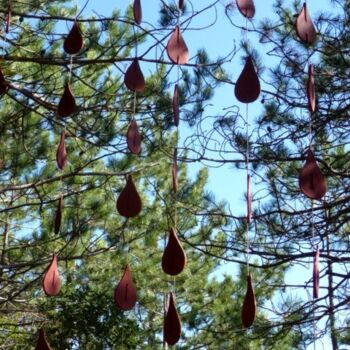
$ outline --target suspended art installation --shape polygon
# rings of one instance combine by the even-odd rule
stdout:
[[[59,294],[61,287],[61,280],[59,275],[57,257],[54,253],[52,260],[52,261],[43,279],[42,284],[44,292],[49,296],[55,296]]]
[[[57,206],[55,219],[54,232],[56,235],[60,233],[60,230],[62,218],[64,201],[63,196],[60,196]]]
[[[236,83],[235,88],[235,95],[238,100],[243,103],[249,103],[253,102],[257,100],[260,94],[261,89],[260,86],[260,82],[257,74],[255,69],[253,60],[251,56],[248,56],[244,67]]]
[[[140,25],[142,21],[142,11],[141,0],[134,0],[133,9],[134,19],[136,24]]]
[[[174,30],[168,42],[166,49],[170,60],[175,64],[181,65],[186,64],[188,63],[189,57],[189,52],[186,44],[182,35],[180,27],[177,25]]]
[[[320,276],[319,259],[320,253],[318,245],[314,256],[313,269],[313,298],[317,299],[318,297],[319,299],[319,292]]]
[[[84,41],[78,22],[75,22],[64,42],[64,50],[67,54],[72,55],[74,55],[80,52],[84,45]]]
[[[130,151],[134,154],[140,154],[141,150],[141,135],[139,131],[137,123],[134,117],[133,117],[128,128],[127,135],[127,144]]]
[[[255,14],[255,8],[254,1],[252,0],[236,0],[236,3],[239,10],[243,16],[249,19],[253,18]]]
[[[172,176],[173,192],[176,193],[177,193],[178,189],[178,173],[177,156],[177,148],[175,148],[174,151],[173,157],[172,172]]]
[[[120,215],[125,217],[130,218],[137,216],[140,212],[142,208],[141,198],[138,193],[135,185],[133,181],[132,175],[129,175],[127,179],[126,185],[120,194],[117,200],[116,207]]]
[[[56,159],[57,165],[60,170],[64,170],[65,166],[66,168],[68,158],[67,155],[65,144],[65,131],[62,131],[59,145],[57,149],[56,155]]]
[[[319,200],[324,196],[327,190],[327,181],[325,177],[322,173],[318,165],[313,153],[311,149],[309,149],[307,155],[306,161],[304,166],[301,170],[299,174],[299,185],[302,192],[308,197],[312,199]]]
[[[296,23],[296,32],[301,41],[305,43],[310,45],[314,43],[316,39],[317,33],[311,18],[309,14],[306,2],[304,2],[302,10],[300,14],[298,15]]]
[[[126,267],[123,276],[115,290],[114,297],[115,302],[118,308],[126,311],[131,309],[135,306],[137,299],[137,295],[135,286],[133,282],[131,270],[128,264]]]
[[[251,177],[248,173],[247,178],[247,218],[248,224],[250,224],[252,219],[252,199],[251,182]]]
[[[74,113],[76,109],[76,104],[75,99],[70,86],[68,82],[65,85],[64,91],[59,103],[58,108],[58,115],[63,118],[67,117]]]
[[[175,345],[179,340],[181,336],[181,329],[182,327],[180,318],[178,313],[176,309],[175,298],[174,293],[169,293],[169,303],[166,315],[164,321],[164,339],[168,345]]]
[[[143,92],[145,88],[145,80],[139,64],[138,58],[134,58],[133,62],[131,64],[128,68],[125,74],[124,78],[124,82],[128,89],[134,92]]]
[[[314,73],[314,65],[310,64],[309,66],[308,73],[307,89],[308,107],[310,112],[313,113],[316,111],[316,94],[315,90]]]
[[[247,277],[247,289],[243,304],[242,310],[241,311],[241,315],[242,323],[245,328],[248,328],[252,326],[255,320],[256,316],[256,300],[254,291],[253,286],[251,274],[250,273]]]
[[[182,10],[183,10],[185,0],[179,0],[178,5],[179,9]]]
[[[42,327],[39,331],[39,335],[38,340],[36,345],[35,350],[52,350],[48,343],[47,338],[45,332],[43,328]]]
[[[0,71],[0,97],[7,92],[8,88],[8,85],[1,70]]]
[[[179,125],[179,114],[180,116],[179,109],[179,91],[178,84],[176,84],[174,88],[173,99],[172,98],[173,115],[174,123],[177,128]]]
[[[164,251],[162,258],[162,269],[166,274],[174,276],[179,274],[183,271],[185,267],[187,262],[187,258],[185,252],[177,235],[175,228],[171,228],[170,231],[167,245]]]

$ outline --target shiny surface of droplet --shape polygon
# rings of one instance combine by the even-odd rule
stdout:
[[[250,224],[252,219],[252,198],[251,183],[251,179],[250,175],[247,175],[247,218],[248,224]]]
[[[175,147],[173,156],[172,173],[172,177],[173,191],[175,194],[178,190],[178,174],[177,157],[177,148],[176,149]]]
[[[56,235],[60,233],[61,221],[62,221],[63,209],[64,201],[63,196],[60,196],[59,200],[58,200],[56,212],[55,219],[54,231]]]
[[[170,60],[175,64],[181,64],[179,65],[187,64],[189,59],[189,52],[186,44],[183,37],[179,26],[176,26],[168,42],[167,47],[166,49]]]
[[[245,328],[248,328],[252,326],[255,320],[256,316],[256,300],[253,287],[252,278],[250,274],[247,277],[247,289],[242,308],[241,315],[242,323]]]
[[[320,253],[318,245],[314,256],[313,267],[313,298],[317,299],[318,297],[319,299],[319,286],[320,274],[319,259]]]
[[[56,156],[57,165],[60,170],[62,170],[66,167],[68,158],[67,159],[67,154],[65,144],[65,131],[62,131],[59,145],[57,149]]]
[[[179,91],[178,84],[176,84],[174,88],[173,99],[172,98],[173,116],[175,126],[179,127],[179,114],[180,116],[179,107]]]
[[[125,74],[124,81],[125,84],[130,91],[137,92],[143,92],[145,88],[145,80],[139,64],[139,62],[137,58],[136,57],[128,68]]]
[[[67,117],[74,113],[76,109],[76,104],[75,99],[69,84],[67,82],[65,85],[64,91],[59,103],[58,108],[58,115],[61,117]]]
[[[142,11],[141,0],[134,0],[133,9],[134,18],[135,22],[136,23],[140,25],[142,21]]]
[[[325,177],[322,173],[318,165],[313,153],[311,149],[308,150],[307,158],[305,164],[301,170],[299,174],[299,185],[302,192],[308,197],[312,199],[319,200],[324,196],[327,190],[327,181]]]
[[[44,292],[49,296],[55,296],[59,294],[61,287],[61,281],[58,269],[57,256],[55,255],[54,254],[50,265],[43,279],[42,284]]]
[[[8,89],[8,85],[1,70],[0,71],[0,97],[5,93],[6,93]]]
[[[296,30],[297,34],[301,41],[305,43],[310,45],[314,43],[316,39],[317,33],[311,18],[309,14],[308,9],[306,3],[303,3],[303,8],[297,19],[296,24]]]
[[[169,236],[167,245],[164,251],[162,258],[162,268],[165,273],[174,276],[179,274],[183,271],[185,267],[187,262],[187,258],[184,250],[179,239],[178,239],[176,231],[174,228],[171,228]]]
[[[116,206],[119,214],[125,217],[129,218],[137,216],[140,212],[142,208],[142,204],[141,199],[138,193],[132,177],[133,176],[129,175],[127,181],[126,185],[118,197]]]
[[[169,293],[169,304],[167,312],[164,321],[164,339],[167,343],[169,345],[175,345],[179,340],[181,336],[181,329],[182,327],[180,318],[178,313],[176,309],[175,298],[174,294],[173,293]]]
[[[125,269],[124,274],[117,287],[115,290],[114,297],[117,307],[125,311],[130,310],[135,306],[137,299],[137,295],[135,286],[133,282],[131,270],[128,264]]]
[[[307,88],[308,106],[310,112],[313,113],[316,111],[316,94],[315,90],[314,73],[314,67],[311,63],[311,65],[309,65],[308,76]]]
[[[140,154],[141,150],[141,135],[139,131],[137,123],[134,117],[132,119],[128,128],[127,135],[127,144],[130,151],[134,154]]]
[[[38,340],[36,345],[35,350],[52,350],[48,343],[47,338],[45,332],[43,328],[42,327],[39,331],[39,335]]]
[[[254,17],[255,13],[255,8],[254,1],[252,0],[236,0],[236,3],[239,10],[243,16],[250,19]]]
[[[84,40],[78,23],[76,22],[75,22],[64,42],[64,50],[67,54],[74,55],[78,53],[82,49],[84,44]]]
[[[245,103],[249,103],[253,102],[257,100],[260,94],[261,89],[260,86],[260,82],[257,74],[255,69],[253,60],[251,56],[248,56],[244,67],[236,83],[234,92],[236,97],[240,102]]]

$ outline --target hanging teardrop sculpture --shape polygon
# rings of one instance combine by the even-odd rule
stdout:
[[[56,155],[56,159],[57,165],[60,170],[64,170],[67,164],[67,154],[65,144],[65,131],[62,131],[59,145],[57,149]]]
[[[61,280],[59,274],[58,268],[57,257],[56,255],[53,255],[52,261],[43,279],[42,284],[44,292],[49,296],[55,296],[59,294],[61,287]]]
[[[140,154],[141,150],[141,135],[139,131],[137,123],[134,117],[132,119],[128,128],[127,135],[127,144],[130,151],[134,154]]]
[[[174,228],[171,228],[167,245],[164,251],[162,258],[162,268],[165,273],[174,276],[179,274],[183,271],[185,267],[187,262],[187,258],[184,250]]]
[[[74,96],[68,83],[66,83],[65,86],[64,91],[59,103],[58,108],[58,115],[63,118],[63,117],[67,117],[74,113],[76,109],[76,104]]]
[[[319,259],[320,253],[318,245],[314,256],[313,267],[313,298],[317,299],[318,297],[319,299],[319,292],[320,274]]]
[[[248,224],[250,224],[252,219],[252,198],[251,183],[251,179],[250,175],[247,175],[247,218]]]
[[[310,45],[314,43],[316,39],[317,33],[316,35],[316,30],[309,14],[306,2],[304,2],[302,11],[301,12],[297,18],[296,25],[296,32],[301,41],[305,43]]]
[[[175,345],[179,340],[181,336],[181,329],[182,327],[180,318],[178,313],[176,309],[175,301],[175,297],[173,293],[169,293],[169,304],[167,312],[164,321],[164,326],[163,330],[164,334],[164,339],[167,343],[169,345]]]
[[[186,44],[184,40],[179,26],[176,26],[168,42],[166,49],[170,60],[175,64],[184,65],[182,64],[187,64],[189,59],[189,52]]]
[[[183,10],[185,0],[179,0],[179,4],[178,2],[179,5],[178,6],[180,10]]]
[[[142,204],[141,199],[138,193],[132,178],[132,175],[129,175],[127,179],[126,185],[118,197],[116,206],[119,214],[125,217],[130,218],[137,216],[140,212],[142,208]]]
[[[325,177],[322,173],[318,165],[313,153],[311,149],[309,149],[307,154],[307,158],[304,166],[301,170],[299,174],[299,186],[302,192],[308,197],[312,199],[319,200],[324,196],[327,190],[327,181]]]
[[[178,174],[177,157],[177,148],[175,148],[174,151],[173,159],[172,170],[172,176],[173,192],[176,193],[177,193],[178,189]]]
[[[249,19],[253,18],[255,14],[255,8],[254,1],[252,0],[236,0],[236,3],[239,10],[243,16]]]
[[[124,81],[124,82],[128,89],[134,92],[143,92],[145,88],[145,80],[139,64],[139,62],[137,58],[135,58],[132,63],[128,68],[125,74]]]
[[[256,316],[256,300],[252,282],[252,278],[250,274],[247,277],[247,289],[242,309],[241,314],[242,323],[245,328],[248,328],[252,326],[255,320]]]
[[[9,5],[8,8],[8,10],[6,14],[5,29],[5,33],[8,34],[10,30],[11,23],[11,19],[12,13],[11,5]]]
[[[312,65],[309,65],[308,76],[307,88],[308,106],[310,112],[313,113],[316,111],[316,94],[315,90],[314,73],[314,65],[310,64]]]
[[[42,327],[39,331],[39,335],[38,340],[36,345],[35,350],[52,350],[49,344],[48,343],[47,338],[45,332],[43,328]]]
[[[8,85],[1,70],[0,71],[0,97],[7,92],[8,88]]]
[[[136,24],[140,25],[142,21],[142,11],[141,0],[134,0],[133,9],[134,19]]]
[[[84,40],[79,26],[78,22],[75,22],[64,42],[64,50],[67,54],[74,55],[78,53],[82,49],[84,44]]]
[[[174,88],[173,98],[172,102],[173,112],[174,123],[177,128],[179,125],[179,93],[178,84],[176,84]]]
[[[257,74],[255,69],[253,60],[251,56],[248,56],[244,67],[236,83],[234,92],[236,97],[240,102],[245,103],[249,103],[253,102],[257,100],[260,94],[261,89],[260,86],[260,82]]]
[[[56,212],[55,221],[54,231],[56,235],[60,233],[61,221],[62,221],[63,207],[64,201],[63,196],[60,196],[59,200],[58,201]]]
[[[125,311],[130,310],[135,306],[137,300],[137,296],[136,289],[133,282],[131,271],[128,264],[125,269],[124,274],[117,287],[115,290],[114,297],[117,307]]]

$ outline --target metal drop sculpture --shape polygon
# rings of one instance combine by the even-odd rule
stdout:
[[[320,275],[320,270],[319,263],[320,251],[318,245],[314,256],[313,267],[313,298],[317,299],[318,297],[319,299],[319,293]]]
[[[253,60],[251,56],[248,56],[244,67],[236,83],[234,92],[236,97],[240,102],[245,103],[251,103],[257,100],[260,94],[261,88],[259,79],[255,69]]]
[[[309,14],[306,2],[304,2],[302,10],[298,16],[297,18],[296,25],[296,32],[301,41],[306,44],[311,45],[316,41],[317,34],[316,31],[315,27],[311,18]]]
[[[115,290],[114,297],[115,302],[118,308],[122,310],[127,311],[133,309],[136,303],[137,299],[137,294],[135,286],[133,282],[132,274],[129,265],[126,266],[123,276]]]
[[[177,147],[176,149],[175,147],[173,156],[172,173],[172,178],[173,192],[176,193],[177,193],[178,189],[178,173],[177,156]]]
[[[63,212],[64,202],[63,196],[60,196],[59,201],[58,199],[57,207],[56,211],[54,228],[54,232],[56,235],[60,233],[60,231],[62,219]]]
[[[43,289],[46,295],[51,296],[56,296],[59,294],[61,287],[61,281],[59,273],[58,268],[57,256],[54,254],[51,262],[42,282]]]
[[[164,321],[164,326],[163,330],[164,334],[164,340],[165,340],[167,344],[171,346],[176,344],[179,340],[181,336],[181,329],[182,327],[180,318],[178,313],[176,309],[175,299],[175,295],[173,293],[169,293],[169,300],[167,312]]]
[[[141,135],[139,131],[137,123],[134,117],[132,119],[128,128],[127,133],[127,144],[129,149],[132,153],[137,155],[141,153]]]
[[[134,0],[133,9],[134,20],[136,24],[140,25],[142,21],[142,11],[141,0]]]
[[[6,93],[8,89],[8,83],[7,83],[3,74],[1,70],[0,71],[0,97],[2,97],[2,95]]]
[[[75,98],[71,89],[70,85],[66,82],[64,89],[64,91],[59,103],[58,108],[58,115],[62,118],[67,117],[74,113],[76,109],[76,103]]]
[[[248,224],[250,224],[252,219],[252,199],[251,182],[251,176],[249,175],[247,175],[247,218]]]
[[[179,120],[180,115],[179,108],[179,91],[178,84],[176,84],[174,88],[172,103],[173,113],[173,117],[175,126],[178,127],[180,119]]]
[[[307,155],[306,161],[304,165],[299,174],[299,186],[302,192],[308,197],[315,200],[320,200],[324,196],[327,191],[327,181],[325,177],[322,173],[319,167],[315,158],[314,154],[311,149],[309,149]]]
[[[126,86],[130,91],[137,92],[143,92],[145,88],[145,80],[142,71],[140,67],[139,60],[135,58],[127,70],[124,77],[124,82]]]
[[[36,350],[52,350],[47,340],[46,334],[43,328],[42,327],[39,331],[39,335],[35,349]]]
[[[185,267],[187,262],[187,258],[184,250],[179,239],[178,239],[176,231],[174,228],[171,228],[169,235],[168,242],[163,254],[162,259],[162,269],[166,274],[174,276],[179,274],[183,271]]]
[[[119,214],[127,218],[131,218],[136,216],[141,212],[142,206],[141,198],[138,193],[135,185],[133,181],[132,175],[129,175],[127,179],[126,185],[120,194],[117,200],[116,207]]]
[[[253,287],[252,278],[250,274],[247,277],[247,289],[243,304],[243,306],[241,312],[241,317],[242,323],[245,328],[248,328],[252,326],[255,320],[256,316],[256,300],[254,291]]]
[[[174,64],[183,65],[188,63],[189,57],[189,51],[185,41],[182,35],[181,30],[179,26],[176,26],[169,40],[166,48],[169,58]]]
[[[84,40],[78,22],[75,22],[70,31],[64,42],[64,43],[63,47],[65,52],[70,55],[74,55],[79,53],[82,49],[84,45]]]
[[[310,64],[309,66],[308,73],[307,90],[308,106],[309,110],[311,113],[315,113],[316,109],[316,94],[315,90],[314,71],[314,65]]]
[[[57,149],[56,155],[56,159],[57,165],[60,170],[64,170],[65,166],[66,167],[68,159],[65,144],[65,131],[62,131],[59,145]]]
[[[247,18],[250,19],[254,17],[255,13],[255,8],[254,1],[252,0],[236,0],[236,3],[237,7],[242,15]]]

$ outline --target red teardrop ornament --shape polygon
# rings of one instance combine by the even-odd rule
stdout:
[[[179,340],[181,336],[181,321],[178,313],[176,309],[175,301],[175,297],[173,293],[169,293],[169,304],[167,312],[164,321],[164,340],[170,345],[175,345]]]
[[[141,134],[140,134],[136,120],[133,117],[128,128],[127,135],[127,144],[130,151],[134,154],[140,154],[141,150]]]
[[[316,30],[313,23],[308,11],[308,9],[306,3],[303,3],[303,8],[301,12],[297,18],[296,25],[296,30],[297,34],[301,41],[305,43],[306,44],[310,44],[310,45],[314,43],[316,39]]]
[[[36,345],[35,350],[52,350],[49,344],[48,343],[45,332],[43,328],[41,328],[39,332],[39,335],[38,340]]]
[[[138,193],[132,178],[132,175],[129,175],[127,181],[126,185],[118,197],[116,206],[119,213],[123,216],[129,218],[137,216],[140,212],[142,208],[142,204],[141,199]]]
[[[64,42],[64,50],[67,54],[74,55],[78,53],[83,47],[84,43],[84,41],[78,22],[75,22]]]
[[[66,83],[65,86],[64,91],[59,103],[58,108],[58,115],[61,117],[67,117],[74,113],[76,109],[76,104],[74,96],[68,83]]]
[[[310,112],[313,113],[316,111],[316,95],[315,91],[314,72],[314,67],[311,63],[311,65],[309,65],[308,76],[307,88],[308,106]]]
[[[55,296],[59,294],[61,287],[61,280],[59,274],[58,268],[57,257],[56,255],[53,255],[52,261],[43,279],[42,284],[44,292],[49,296]]]
[[[133,282],[131,271],[128,264],[125,269],[124,274],[117,287],[115,291],[114,297],[117,307],[125,311],[130,310],[135,306],[137,300],[137,296],[136,289]]]
[[[173,159],[172,170],[172,175],[173,191],[175,194],[178,190],[178,174],[177,157],[177,148],[175,148],[174,151]]]
[[[313,265],[313,298],[317,299],[318,297],[319,299],[319,292],[320,274],[319,259],[320,253],[318,245],[315,253]]]
[[[182,64],[187,64],[189,59],[189,52],[186,44],[184,40],[179,26],[176,26],[168,42],[167,47],[166,49],[170,60],[175,64],[184,65]]]
[[[236,3],[239,10],[243,16],[250,19],[254,17],[255,13],[255,8],[254,1],[252,0],[236,0]]]
[[[248,56],[244,67],[236,83],[235,88],[235,95],[238,100],[243,103],[249,103],[253,102],[257,100],[260,94],[260,83],[254,65],[254,63],[251,56]]]
[[[63,207],[64,201],[63,196],[60,196],[59,200],[58,201],[56,212],[55,221],[54,231],[56,235],[59,234],[61,225],[63,211]]]
[[[179,93],[178,84],[176,84],[174,88],[173,98],[172,102],[173,112],[174,123],[177,128],[179,125]]]
[[[59,145],[57,149],[56,156],[57,165],[60,170],[62,170],[66,167],[67,163],[67,154],[65,144],[65,133],[66,132],[62,131]]]
[[[248,328],[252,326],[255,320],[256,316],[256,300],[253,287],[251,274],[250,276],[250,273],[247,277],[247,289],[242,308],[241,315],[242,323],[245,328]]]
[[[143,92],[145,88],[145,80],[139,64],[139,62],[137,58],[135,58],[132,63],[128,68],[125,74],[124,81],[124,82],[128,89],[134,92]]]
[[[185,0],[179,0],[179,5],[178,5],[180,10],[182,10],[183,9]]]
[[[327,181],[325,177],[322,173],[317,163],[313,153],[309,148],[306,161],[304,166],[301,170],[299,174],[299,185],[302,192],[308,197],[312,199],[319,200],[324,196],[327,190]]]
[[[142,11],[141,0],[134,0],[133,9],[134,19],[136,24],[140,25],[142,21]]]
[[[250,175],[247,175],[247,218],[248,224],[250,224],[252,219],[252,198],[251,183],[251,179]]]
[[[7,92],[8,88],[8,85],[1,70],[0,71],[0,97]]]
[[[162,268],[165,273],[174,276],[179,274],[183,271],[185,267],[187,262],[187,258],[184,250],[174,228],[171,228],[167,245],[164,251],[162,258]]]

